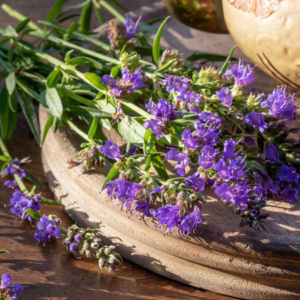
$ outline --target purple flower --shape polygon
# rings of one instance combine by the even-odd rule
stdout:
[[[76,252],[78,249],[78,244],[74,242],[72,243],[70,243],[69,248],[70,251],[72,252]]]
[[[206,170],[210,169],[214,163],[215,158],[216,156],[219,152],[212,147],[207,145],[202,148],[201,152],[203,155],[198,157],[198,161],[201,167],[202,167]]]
[[[139,149],[135,146],[131,146],[127,154],[128,158],[129,157],[136,155],[137,149]]]
[[[231,106],[233,99],[232,93],[233,92],[229,91],[228,87],[223,87],[220,91],[216,91],[216,94],[220,100],[224,105],[228,107]]]
[[[214,113],[202,112],[201,112],[199,116],[199,122],[201,122],[203,124],[210,125],[214,125],[218,127],[221,124],[222,120],[222,119],[215,114]]]
[[[231,201],[235,196],[234,190],[228,185],[228,184],[224,183],[223,184],[215,189],[215,192],[220,198],[225,199]]]
[[[231,201],[231,204],[236,204],[239,208],[239,209],[243,210],[247,209],[248,206],[247,202],[248,196],[246,195],[242,196],[238,196],[234,197],[233,201]]]
[[[10,174],[17,174],[20,178],[21,179],[26,177],[26,175],[25,171],[21,169],[18,165],[15,164],[15,162],[19,162],[15,160],[14,159],[14,163],[9,163],[7,165],[4,171],[4,175],[6,175],[6,176]]]
[[[245,174],[247,170],[246,167],[246,163],[243,164],[243,160],[244,161],[246,157],[242,158],[243,157],[239,157],[235,159],[229,159],[229,163],[231,170],[231,178],[229,179],[240,179],[246,176]]]
[[[167,93],[180,92],[184,91],[190,87],[190,86],[188,83],[188,78],[184,77],[186,78],[181,79],[180,77],[174,76],[169,75],[161,82],[165,85]]]
[[[280,181],[283,180],[289,182],[293,182],[298,183],[299,181],[299,175],[293,167],[289,167],[286,165],[282,165],[281,170],[281,171],[278,176],[278,178]]]
[[[295,200],[300,200],[299,197],[299,189],[295,188],[289,189],[291,188],[287,188],[282,191],[280,198],[282,198],[288,202],[292,204]]]
[[[156,105],[153,101],[149,101],[149,103],[145,105],[148,110],[155,118],[157,120],[164,126],[165,126],[171,114],[171,107],[168,101],[161,99],[160,99]]]
[[[134,35],[140,32],[141,31],[137,28],[141,19],[141,17],[139,17],[135,24],[132,19],[131,19],[127,16],[126,15],[126,19],[124,23],[125,29],[126,29],[127,39],[129,39],[133,38]]]
[[[203,146],[207,145],[214,146],[218,143],[217,140],[219,137],[219,133],[215,131],[218,129],[215,127],[206,128],[205,125],[202,124],[198,122],[194,124],[194,128],[196,129],[196,135],[198,143],[199,146]]]
[[[257,127],[260,132],[262,132],[266,129],[268,128],[267,124],[266,124],[264,116],[260,113],[252,112],[245,117],[245,121],[255,127]]]
[[[246,143],[250,146],[255,146],[256,144],[254,139],[250,137],[245,137],[245,143]]]
[[[201,100],[201,96],[197,95],[194,91],[185,91],[185,90],[181,92],[181,93],[177,98],[180,100],[186,102],[184,103],[195,104],[197,106],[199,106]]]
[[[149,214],[150,206],[150,202],[149,200],[145,202],[143,202],[139,201],[134,204],[133,210],[134,210],[145,216],[148,216]]]
[[[10,288],[9,292],[10,296],[14,297],[19,296],[24,289],[22,285],[21,284],[18,284],[14,285],[14,286]],[[10,300],[12,299],[14,298],[10,298]]]
[[[156,210],[152,209],[150,210],[150,214],[158,220],[158,225],[162,230],[164,226],[167,226],[167,229],[165,233],[166,234],[170,232],[172,233],[175,227],[177,227],[178,228],[183,218],[180,213],[180,209],[181,207],[177,205],[168,204],[167,206],[161,207]]]
[[[1,288],[5,290],[6,289],[12,284],[12,276],[9,274],[7,273],[2,275]]]
[[[110,87],[116,87],[117,85],[117,83],[115,79],[109,75],[104,75],[101,80],[101,82],[102,84],[107,86]]]
[[[180,162],[182,163],[176,165],[174,169],[173,168],[172,172],[176,172],[177,176],[180,177],[185,177],[186,173],[185,170],[185,166],[184,162]]]
[[[196,150],[196,148],[200,146],[195,140],[193,134],[192,136],[191,131],[190,129],[186,129],[183,131],[182,138],[183,142],[186,147],[192,150]]]
[[[261,104],[262,108],[268,107],[272,116],[279,116],[283,119],[285,119],[289,121],[291,121],[295,120],[296,116],[296,106],[294,105],[295,95],[296,94],[291,94],[286,92],[284,87],[273,91],[273,93],[268,96],[267,100],[263,101]]]
[[[270,144],[265,151],[265,155],[270,162],[274,163],[278,163],[279,161],[279,153],[276,146],[271,144]]]
[[[186,215],[180,224],[180,230],[183,236],[188,235],[193,231],[194,233],[196,229],[198,222],[203,223],[204,223],[204,221],[200,216],[202,208],[201,208],[200,204],[196,205],[195,204],[194,211],[188,215]]]
[[[130,72],[128,68],[126,68],[122,70],[122,83],[129,87],[128,90],[129,93],[131,93],[136,89],[141,88],[145,86],[144,82],[146,77],[141,75],[142,71],[141,68],[136,69],[132,74]]]
[[[15,191],[13,194],[13,198],[10,199],[10,204],[8,205],[13,205],[13,207],[11,210],[11,212],[17,215],[19,220],[22,216],[24,211],[29,208],[34,210],[39,211],[41,206],[40,201],[41,199],[39,195],[37,195],[32,199],[27,196],[19,191]],[[26,212],[22,220],[25,220],[27,217],[30,222],[36,220],[27,214]]]
[[[200,177],[200,173],[197,172],[191,176],[187,177],[185,180],[185,184],[192,187],[194,189],[199,189],[199,192],[202,193],[204,189],[205,185],[205,179]]]
[[[243,183],[235,182],[235,193],[239,196],[243,196],[248,194],[249,190],[247,186],[248,182],[246,181],[241,182]]]
[[[46,245],[46,243],[51,241],[51,236],[53,236],[58,239],[62,233],[60,229],[58,228],[56,223],[52,220],[49,220],[48,216],[44,215],[43,215],[40,220],[41,221],[37,222],[37,228],[39,228],[35,231],[34,238],[38,240],[38,244],[36,246],[41,242],[45,242]]]
[[[238,151],[234,152],[234,149],[238,142],[236,144],[234,140],[230,139],[231,140],[226,140],[224,143],[223,157],[226,161],[229,158],[235,157],[240,151]]]
[[[224,159],[220,159],[218,163],[214,164],[212,167],[214,170],[218,172],[218,174],[222,180],[227,181],[229,181],[231,178],[231,173],[232,169],[230,167],[226,166],[225,160]]]
[[[154,119],[151,119],[151,120],[144,123],[144,127],[146,130],[150,128],[151,128],[152,132],[153,133],[157,135],[157,137],[158,141],[161,137],[162,139],[163,133],[160,127]]]
[[[172,147],[171,146],[170,150],[166,155],[167,160],[171,160],[179,162],[183,162],[186,167],[189,163],[190,165],[190,160],[188,155],[182,152],[177,150],[176,148]]]
[[[249,65],[244,66],[243,61],[241,60],[239,60],[239,64],[235,64],[232,68],[226,71],[224,75],[227,76],[233,76],[237,85],[245,87],[249,84],[254,82],[255,81],[255,77],[253,73],[253,69],[256,67],[251,68]]]
[[[105,145],[99,147],[99,151],[103,154],[105,154],[108,158],[113,159],[121,159],[120,150],[119,148],[114,142],[110,141],[106,140],[108,141],[105,141]]]
[[[4,185],[11,189],[20,190],[19,186],[16,180],[14,180],[12,181],[8,180],[4,182]]]
[[[81,234],[79,233],[77,233],[74,237],[75,241],[79,243],[82,242],[83,238]]]

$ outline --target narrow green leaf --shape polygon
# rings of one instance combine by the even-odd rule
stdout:
[[[111,169],[105,180],[103,184],[102,189],[103,190],[106,184],[107,183],[113,179],[119,172],[119,169],[111,168]]]
[[[23,220],[26,214],[27,213],[33,218],[37,220],[40,220],[42,216],[41,214],[34,210],[28,208],[28,209],[25,210],[22,215],[21,219]]]
[[[58,227],[65,236],[69,235],[68,234],[68,230],[62,227],[63,226],[58,226]]]
[[[93,73],[85,73],[84,76],[96,89],[104,93],[106,93],[107,88],[105,86],[101,84],[101,78],[95,74]]]
[[[147,159],[145,166],[145,170],[146,172],[149,171],[149,170],[151,166],[151,156],[148,156]]]
[[[145,132],[144,139],[144,146],[143,144],[144,148],[144,153],[146,154],[148,153],[147,148],[148,142],[152,134],[152,131],[150,127],[149,130],[148,128]]]
[[[48,13],[47,18],[46,16],[46,21],[51,22],[57,17],[60,12],[62,8],[68,0],[58,0],[52,7]]]
[[[33,104],[30,98],[22,89],[18,88],[17,91],[18,98],[23,112],[29,125],[34,136],[38,144],[40,144],[40,130],[38,121],[34,108]]]
[[[49,130],[53,124],[54,118],[54,116],[50,116],[50,117],[47,121],[45,125],[41,141],[40,145],[41,147],[44,143],[46,137]]]
[[[110,113],[101,112],[99,109],[92,108],[83,106],[79,106],[75,105],[74,106],[70,105],[68,107],[64,109],[64,112],[71,115],[78,116],[95,117],[106,118],[110,118],[112,117]]]
[[[7,156],[3,155],[1,155],[0,158],[1,161],[8,162],[12,159],[11,158]]]
[[[8,162],[5,162],[2,167],[1,169],[1,173],[3,173],[7,166]]]
[[[160,178],[164,180],[168,180],[169,178],[169,177],[165,169],[165,167],[160,157],[158,156],[151,156],[151,162],[156,171],[160,177]]]
[[[57,66],[57,68],[51,72],[47,78],[47,87],[52,88],[56,87],[56,86],[58,83],[60,79],[61,70],[60,66]]]
[[[221,69],[221,72],[222,74],[225,73],[225,72],[227,69],[229,63],[231,59],[233,54],[236,47],[236,44],[231,50],[223,65]]]
[[[76,67],[81,66],[85,66],[105,71],[109,71],[109,68],[98,62],[98,61],[88,57],[77,57],[75,58],[69,59],[68,64],[72,65]],[[94,74],[92,73],[87,73],[90,74]]]
[[[227,57],[222,55],[213,54],[209,53],[196,53],[199,51],[197,51],[193,53],[193,54],[186,58],[186,61],[194,61],[202,59],[209,61],[225,61]],[[231,60],[238,60],[235,58],[231,58]]]
[[[42,190],[44,190],[43,186],[42,185],[38,179],[29,171],[25,168],[23,168],[26,174],[26,177],[25,178],[30,181],[36,185]]]
[[[8,25],[3,31],[3,36],[6,37],[17,38],[18,36],[18,34],[14,28],[10,25]]]
[[[10,253],[6,250],[0,250],[0,253]]]
[[[89,130],[88,134],[88,138],[91,140],[93,140],[94,137],[96,133],[97,129],[97,118],[95,115],[93,118],[92,124]]]
[[[89,32],[90,28],[91,17],[92,11],[92,1],[89,1],[83,8],[81,13],[80,24],[80,31],[83,32]]]
[[[100,25],[104,24],[105,22],[105,20],[102,13],[100,9],[100,7],[101,9],[100,4],[98,4],[97,0],[93,0],[94,8],[95,13],[99,23],[100,23]]]
[[[64,207],[64,206],[63,204],[53,200],[42,198],[40,202],[41,204],[48,205],[60,206]]]
[[[73,22],[69,27],[66,33],[70,36],[71,34],[72,36],[73,32],[77,30],[80,25],[76,22]]]
[[[41,93],[40,97],[40,101],[41,103],[50,114],[55,116],[58,118],[60,118],[63,112],[63,107],[61,101],[61,100],[57,91],[56,88],[48,88],[47,86],[47,89]]]
[[[40,95],[35,91],[28,86],[26,82],[17,77],[16,79],[18,86],[22,89],[23,89],[24,92],[30,95],[30,96],[38,101],[40,100]]]
[[[169,62],[164,66],[160,68],[153,72],[156,73],[162,73],[169,69],[176,61],[176,59],[172,60]]]
[[[160,49],[160,40],[163,29],[166,23],[170,17],[169,15],[163,22],[159,28],[157,32],[156,36],[154,40],[153,47],[153,55],[154,61],[155,61],[157,65],[159,65]]]
[[[18,33],[24,29],[31,20],[30,18],[27,18],[25,19],[18,24],[16,28],[16,32]]]
[[[10,95],[12,95],[15,89],[16,83],[15,73],[14,72],[10,72],[8,76],[5,79],[6,86],[8,91]]]
[[[120,71],[118,66],[114,66],[111,70],[110,76],[114,78],[119,74],[119,70]]]

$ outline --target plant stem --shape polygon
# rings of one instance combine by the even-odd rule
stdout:
[[[124,23],[125,19],[122,14],[121,14],[108,3],[105,1],[100,1],[100,5],[110,12],[112,14],[117,18],[123,23]]]
[[[17,174],[14,174],[14,177],[17,182],[19,186],[22,191],[22,192],[27,193],[28,193],[28,191],[26,187],[23,182]],[[0,136],[0,146],[1,150],[5,156],[10,157],[8,158],[12,159],[9,152],[8,151],[6,147],[4,142]]]
[[[66,124],[80,136],[85,140],[89,142],[91,142],[91,141],[86,134],[77,127],[73,122],[68,119],[63,117],[62,119],[65,123]]]

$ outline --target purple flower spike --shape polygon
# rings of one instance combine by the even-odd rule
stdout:
[[[182,161],[180,164],[176,165],[176,166],[172,171],[172,172],[176,172],[177,176],[180,177],[184,177],[186,176],[185,165]]]
[[[163,132],[162,132],[160,127],[154,119],[151,119],[151,120],[144,123],[144,127],[146,130],[150,128],[151,128],[152,132],[153,133],[157,135],[157,139],[159,140],[163,136]]]
[[[183,91],[178,97],[178,99],[185,102],[185,103],[194,104],[197,106],[199,106],[201,100],[201,96],[197,95],[194,91]]]
[[[276,146],[271,144],[272,145],[269,145],[265,151],[265,155],[270,162],[274,163],[278,163],[279,161],[279,154],[278,150]]]
[[[209,125],[213,125],[217,127],[221,124],[222,120],[222,119],[215,114],[214,113],[202,112],[201,112],[199,116],[199,122],[201,122],[203,124]]]
[[[109,87],[113,87],[117,86],[117,83],[115,79],[109,75],[105,75],[101,78],[101,82],[104,86],[105,85]]]
[[[121,159],[120,150],[119,148],[114,142],[110,141],[105,141],[105,145],[104,146],[100,146],[99,151],[103,154],[105,154],[108,158],[113,159]]]
[[[222,180],[227,181],[229,181],[231,178],[231,173],[232,169],[230,167],[226,166],[224,159],[220,159],[218,163],[213,165],[212,168],[216,171],[217,171],[219,176],[220,176]]]
[[[7,289],[12,283],[12,276],[9,274],[7,273],[2,275],[1,288],[3,289]]]
[[[299,201],[299,189],[295,188],[290,189],[288,188],[282,191],[280,198],[281,198],[292,204],[293,204],[294,201],[297,200]]]
[[[139,17],[135,24],[132,19],[131,19],[127,16],[126,15],[126,19],[124,23],[125,29],[126,29],[127,39],[129,39],[133,38],[134,35],[140,32],[141,31],[137,28],[141,19],[141,17]]]
[[[253,73],[253,69],[256,67],[251,68],[249,65],[244,66],[243,61],[239,60],[239,64],[235,64],[232,68],[226,71],[224,75],[227,76],[233,76],[237,85],[245,87],[249,84],[254,82],[255,81],[255,77]]]
[[[252,112],[245,117],[245,121],[255,127],[257,127],[260,132],[262,132],[266,129],[268,128],[267,124],[266,124],[264,116],[260,113]]]
[[[147,216],[149,215],[150,205],[150,201],[142,202],[138,201],[140,202],[136,202],[133,208],[133,210],[139,212],[139,213],[145,215],[143,216]]]
[[[186,185],[190,186],[194,189],[198,189],[200,193],[203,192],[205,185],[205,179],[200,177],[200,175],[199,173],[195,173],[195,174],[186,178],[185,183]]]
[[[24,289],[22,285],[21,284],[18,284],[14,285],[14,286],[10,288],[9,292],[10,296],[14,297],[19,296]],[[14,299],[12,298],[10,298],[10,300]]]
[[[220,197],[227,200],[232,200],[235,195],[234,191],[233,190],[230,186],[225,183],[223,183],[223,184],[215,189],[215,193]]]
[[[300,175],[296,172],[295,168],[291,167],[289,167],[286,165],[282,165],[281,170],[281,171],[278,176],[278,178],[280,181],[283,180],[289,182],[293,182],[298,183],[299,181],[299,177]]]
[[[11,189],[20,190],[19,186],[16,180],[14,180],[12,181],[8,180],[4,182],[4,185]]]
[[[241,151],[238,151],[234,152],[234,149],[238,142],[236,144],[234,140],[230,139],[231,140],[226,140],[224,144],[224,148],[223,153],[224,160],[228,160],[226,159],[234,157]]]
[[[182,79],[179,77],[169,75],[168,77],[161,82],[165,85],[167,93],[180,92],[187,90],[190,86],[188,83],[188,78],[186,78],[186,77]]]
[[[190,129],[186,129],[183,131],[182,138],[183,142],[186,147],[192,150],[197,150],[195,149],[199,146],[198,145],[195,140],[193,134],[192,136],[191,131]]]
[[[188,235],[196,230],[198,222],[200,223],[204,223],[204,221],[200,216],[202,208],[201,208],[200,204],[196,205],[195,206],[194,211],[190,214],[185,216],[183,220],[181,221],[180,226],[180,230],[183,236]]]
[[[224,105],[228,107],[231,106],[233,99],[233,97],[231,91],[229,91],[228,87],[223,87],[221,90],[216,92],[217,95],[220,100]]]

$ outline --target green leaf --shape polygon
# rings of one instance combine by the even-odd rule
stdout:
[[[169,69],[176,61],[176,59],[173,59],[164,66],[160,68],[153,72],[156,74],[157,73],[162,73]]]
[[[149,140],[152,134],[152,131],[150,127],[149,130],[148,128],[145,132],[144,139],[144,153],[147,154],[148,152],[147,148]]]
[[[40,220],[42,216],[41,214],[34,210],[28,208],[28,209],[25,210],[22,215],[21,219],[23,220],[26,214],[27,213],[33,218],[37,220]]]
[[[221,69],[221,72],[222,74],[225,73],[225,72],[227,69],[229,63],[232,57],[234,51],[236,47],[236,45],[234,46],[233,47],[230,52],[223,65]]]
[[[92,11],[92,1],[89,1],[83,8],[81,13],[80,22],[80,31],[83,32],[89,32],[90,28],[91,17]]]
[[[8,91],[10,95],[12,95],[15,89],[16,83],[15,73],[14,72],[10,72],[6,78],[5,79],[6,86]]]
[[[46,21],[51,22],[57,17],[62,8],[68,0],[58,0],[52,7],[48,13],[47,18],[46,16]]]
[[[53,70],[49,75],[47,78],[47,87],[52,88],[56,87],[56,86],[58,83],[60,79],[61,70],[60,66],[57,66],[56,70]]]
[[[66,33],[66,34],[70,35],[69,36],[73,34],[73,32],[77,30],[80,25],[76,22],[73,22],[69,27]]]
[[[64,206],[63,204],[53,200],[42,198],[40,202],[41,204],[48,205],[60,206],[64,207]]]
[[[28,94],[32,97],[38,101],[39,101],[40,95],[35,91],[28,86],[27,83],[17,77],[16,80],[19,87],[23,89],[24,92]]]
[[[209,53],[197,53],[197,51],[193,53],[193,54],[186,58],[186,61],[194,61],[202,59],[209,61],[225,61],[227,57],[222,55],[213,54]],[[231,58],[231,60],[238,60],[235,58]]]
[[[79,106],[75,105],[74,106],[70,105],[68,107],[64,109],[64,112],[71,115],[78,116],[96,117],[105,118],[111,118],[111,115],[112,114],[103,112],[98,109],[83,106]]]
[[[140,148],[142,148],[143,147],[145,131],[144,127],[130,116],[127,116],[121,120],[118,125],[118,130],[119,134],[132,144]]]
[[[84,76],[96,89],[104,93],[106,93],[107,88],[105,86],[101,84],[101,78],[95,74],[93,73],[85,73]]]
[[[159,28],[157,32],[156,36],[154,40],[153,47],[153,55],[154,61],[155,61],[157,65],[159,65],[160,49],[160,40],[163,29],[166,23],[170,17],[169,15],[163,22]]]
[[[68,234],[68,230],[62,227],[63,226],[58,226],[58,227],[65,236],[69,235]]]
[[[6,162],[8,162],[12,159],[10,157],[3,155],[1,155],[0,158],[1,161]]]
[[[1,98],[0,105],[0,119],[1,135],[4,140],[9,139],[11,136],[13,132],[16,125],[17,119],[17,105],[13,94],[10,96],[6,88],[1,89],[0,100]],[[11,110],[9,102],[10,102],[14,109],[15,110]]]
[[[10,25],[8,25],[3,31],[3,36],[6,37],[17,38],[18,36],[18,34],[14,28]]]
[[[110,76],[114,78],[119,74],[119,70],[120,71],[118,66],[114,66],[111,70]]]
[[[147,159],[145,166],[145,170],[146,172],[149,171],[149,170],[151,166],[151,156],[148,156]]]
[[[94,8],[94,10],[96,14],[96,16],[100,25],[104,24],[105,22],[105,20],[102,13],[100,9],[100,4],[98,4],[97,0],[93,0]]]
[[[10,253],[6,250],[0,250],[0,254],[3,253]]]
[[[119,169],[111,168],[111,169],[105,180],[103,184],[102,189],[103,190],[106,184],[107,183],[113,179],[119,172]]]
[[[17,92],[18,98],[23,112],[29,125],[34,136],[38,144],[40,145],[40,130],[38,121],[34,108],[33,104],[30,98],[23,90],[18,87]]]
[[[2,167],[1,169],[1,173],[3,173],[7,166],[8,162],[5,162]]]
[[[53,124],[54,118],[54,116],[50,116],[50,117],[47,121],[45,125],[41,141],[40,145],[41,147],[44,143],[46,137],[49,130]]]
[[[72,65],[76,67],[81,66],[85,66],[97,69],[97,70],[108,71],[109,69],[105,66],[97,61],[91,58],[87,57],[75,57],[77,58],[73,58],[68,61],[68,64]],[[87,73],[90,74],[94,74],[92,73]],[[100,78],[96,75],[99,79],[101,79]]]
[[[160,178],[164,180],[168,180],[169,178],[169,177],[165,169],[165,167],[160,157],[158,156],[151,156],[151,161],[153,166],[160,177]]]
[[[42,185],[36,177],[29,171],[25,168],[23,168],[26,174],[26,179],[30,181],[36,185],[42,190],[44,190],[43,186]]]
[[[264,173],[266,173],[266,172],[262,166],[256,161],[247,161],[247,164],[250,169],[255,169],[259,170]]]
[[[92,124],[89,130],[88,134],[88,138],[91,140],[93,140],[94,137],[96,133],[97,129],[97,118],[95,115],[93,118]]]
[[[56,116],[57,118],[61,118],[63,111],[63,107],[61,101],[61,100],[57,91],[56,88],[48,88],[47,86],[47,89],[41,93],[40,97],[40,101],[41,103],[50,114]]]
[[[63,13],[69,11],[69,10],[81,8],[85,6],[86,4],[90,2],[90,0],[87,0],[79,4],[73,6],[67,7],[61,12]]]
[[[25,19],[18,24],[16,28],[16,32],[18,33],[24,29],[31,20],[30,18],[27,18]]]

